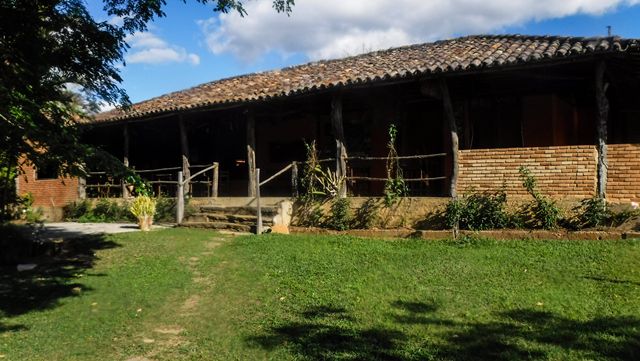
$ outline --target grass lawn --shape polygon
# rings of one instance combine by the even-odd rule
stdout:
[[[54,262],[30,272],[17,273],[4,269],[0,275],[0,360],[344,360],[521,360],[640,360],[640,241],[596,242],[488,241],[432,242],[416,240],[385,241],[323,236],[249,236],[236,238],[200,230],[171,229],[146,233],[129,233],[68,243],[65,253]]]

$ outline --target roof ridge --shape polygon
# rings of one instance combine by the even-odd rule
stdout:
[[[628,48],[638,49],[640,39],[626,39],[619,37],[590,37],[547,35],[506,34],[475,34],[422,43],[387,48],[341,58],[318,60],[280,68],[227,77],[206,82],[158,96],[133,104],[128,112],[116,109],[96,115],[99,120],[116,120],[182,109],[209,106],[216,104],[259,100],[356,83],[363,83],[416,76],[432,73],[461,71],[491,67],[495,68],[509,65],[578,56],[583,56],[596,52],[626,52]],[[525,43],[531,41],[543,41],[533,48]]]

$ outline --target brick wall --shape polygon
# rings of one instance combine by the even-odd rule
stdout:
[[[477,191],[498,190],[506,183],[507,194],[516,196],[527,195],[518,172],[520,166],[526,166],[537,179],[538,183],[538,189],[545,194],[559,198],[585,198],[595,195],[597,182],[596,176],[597,160],[597,151],[595,146],[556,146],[549,147],[514,148],[496,149],[466,150],[460,151],[460,161],[458,187],[458,193],[462,194],[472,189]]]
[[[77,178],[54,179],[46,179],[38,180],[36,177],[36,171],[34,167],[30,166],[23,166],[24,173],[19,176],[17,180],[17,191],[20,196],[30,192],[34,198],[34,206],[39,207],[61,207],[78,199],[79,197],[78,187],[79,183]]]
[[[640,144],[614,144],[608,146],[608,166],[607,199],[611,201],[618,202],[640,201]]]

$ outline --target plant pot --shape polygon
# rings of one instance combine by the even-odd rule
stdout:
[[[151,230],[151,227],[153,223],[153,216],[149,215],[146,215],[138,217],[138,224],[141,231],[147,231]]]

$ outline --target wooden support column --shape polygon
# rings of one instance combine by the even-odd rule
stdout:
[[[190,173],[189,152],[189,147],[187,129],[185,122],[181,114],[178,120],[180,136],[181,151],[182,165],[182,169],[184,180],[188,180],[190,177]],[[190,182],[188,181],[185,184],[184,191],[187,195],[191,193],[191,189]]]
[[[125,122],[123,129],[123,162],[124,166],[128,168],[130,164],[129,163],[130,141],[129,124]],[[126,183],[123,178],[121,183],[122,189],[122,198],[130,198],[131,196]]]
[[[344,138],[342,104],[342,99],[340,95],[334,95],[331,102],[331,120],[334,136],[336,143],[336,175],[338,179],[342,179],[342,183],[338,195],[341,198],[345,198],[347,194],[346,180],[345,178],[347,174],[346,165],[347,150]]]
[[[459,148],[459,139],[457,131],[457,127],[455,117],[448,87],[446,81],[443,77],[440,81],[440,86],[442,94],[443,107],[446,121],[447,121],[451,137],[452,167],[452,171],[450,187],[450,196],[455,199],[457,196],[457,183],[459,168],[458,152]]]
[[[441,92],[445,117],[450,132],[451,138],[452,166],[452,170],[450,184],[450,195],[454,202],[457,198],[457,184],[459,169],[459,140],[456,121],[448,86],[445,78],[440,78],[440,90]],[[457,221],[453,228],[453,238],[457,239],[459,232],[459,224]]]
[[[597,197],[603,200],[606,199],[607,177],[608,170],[607,147],[607,125],[610,105],[606,93],[609,84],[605,80],[606,64],[603,60],[597,63],[595,78],[595,92],[598,112],[597,117],[597,150],[598,154],[597,175]]]
[[[256,147],[255,134],[255,118],[252,112],[249,110],[245,113],[247,114],[246,131],[247,155],[248,179],[248,197],[256,197],[256,160],[255,151]]]

